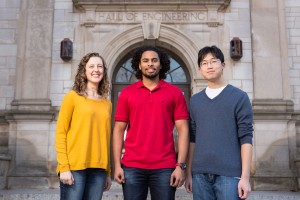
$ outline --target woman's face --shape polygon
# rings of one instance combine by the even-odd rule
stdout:
[[[91,57],[87,63],[85,67],[86,71],[85,73],[87,78],[87,82],[92,84],[96,84],[98,85],[102,79],[104,75],[104,68],[102,59],[99,57]]]

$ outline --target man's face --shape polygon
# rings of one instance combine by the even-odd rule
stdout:
[[[142,72],[143,78],[154,79],[159,78],[159,73],[161,68],[158,54],[154,51],[145,51],[142,55],[139,66],[139,68]]]
[[[210,82],[218,82],[220,79],[222,75],[225,64],[223,63],[221,63],[220,59],[216,58],[210,53],[208,53],[201,62],[199,67],[199,71],[200,71],[204,78]]]

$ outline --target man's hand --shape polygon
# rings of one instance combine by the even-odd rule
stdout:
[[[185,187],[187,192],[190,193],[192,192],[192,177],[188,175],[187,175],[185,183]]]
[[[125,181],[124,170],[120,167],[116,168],[115,169],[114,176],[114,180],[120,184],[125,183]]]
[[[249,180],[250,179],[245,179],[241,178],[238,184],[238,192],[239,196],[241,199],[245,199],[248,198],[249,195],[251,191],[251,186]]]
[[[175,187],[181,187],[184,183],[185,179],[185,175],[183,170],[178,166],[179,167],[176,167],[171,176],[170,181],[170,186]]]

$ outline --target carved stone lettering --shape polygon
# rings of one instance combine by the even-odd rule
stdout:
[[[109,23],[113,22],[118,23],[118,22],[127,23],[134,23],[141,22],[147,20],[155,20],[160,21],[165,23],[172,22],[192,22],[196,23],[203,22],[207,21],[207,16],[206,12],[96,12],[96,22],[99,23]]]

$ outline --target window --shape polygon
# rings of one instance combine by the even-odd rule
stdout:
[[[174,58],[170,57],[170,62],[171,60],[170,66],[170,70],[167,74],[167,76],[165,80],[166,81],[170,83],[176,84],[177,83],[187,83],[188,81],[185,72],[182,67]],[[115,83],[133,83],[137,81],[136,77],[135,77],[133,69],[131,67],[131,57],[121,64],[121,66],[116,75]]]

